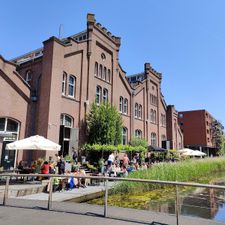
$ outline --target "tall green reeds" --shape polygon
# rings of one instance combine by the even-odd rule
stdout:
[[[225,170],[225,160],[224,156],[219,158],[211,158],[196,160],[188,160],[180,162],[174,163],[162,163],[153,165],[152,167],[146,170],[142,170],[129,173],[129,178],[149,179],[152,180],[176,181],[187,182],[201,182],[204,180],[201,178],[207,178],[211,173],[211,175],[216,172]],[[128,192],[132,193],[151,190],[156,188],[160,186],[158,185],[147,184],[135,182],[123,182],[115,187],[114,192],[119,192],[121,193]]]

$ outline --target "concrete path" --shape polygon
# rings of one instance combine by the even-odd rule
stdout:
[[[108,207],[108,218],[103,218],[103,206],[91,205],[81,203],[59,202],[53,202],[52,209],[51,211],[46,210],[47,205],[47,201],[28,200],[18,199],[10,199],[8,206],[4,206],[0,205],[0,225],[39,225],[43,224],[54,225],[76,225],[74,224],[85,225],[95,224],[99,225],[108,224],[118,225],[116,224],[127,225],[134,225],[138,224],[149,225],[176,225],[176,216],[163,213],[156,213],[148,211],[114,207]],[[225,223],[222,223],[209,220],[190,217],[180,216],[179,225],[224,225]]]

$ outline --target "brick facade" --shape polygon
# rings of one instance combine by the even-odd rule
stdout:
[[[127,129],[127,142],[137,133],[147,140],[149,144],[154,144],[162,148],[162,140],[168,140],[170,136],[173,148],[178,148],[182,147],[182,134],[179,133],[179,140],[174,141],[175,136],[168,134],[171,130],[167,128],[167,124],[177,119],[177,113],[170,113],[170,117],[167,117],[168,108],[161,92],[161,83],[162,75],[154,70],[149,63],[144,63],[144,71],[141,75],[142,79],[141,81],[136,80],[135,76],[128,76],[119,63],[119,53],[121,41],[119,37],[115,37],[100,24],[96,23],[94,14],[87,14],[87,30],[78,34],[59,40],[54,36],[43,42],[43,48],[24,55],[15,59],[10,62],[0,58],[1,86],[1,94],[0,103],[6,107],[0,109],[0,118],[11,118],[20,122],[18,139],[37,134],[41,135],[57,143],[63,143],[63,148],[67,148],[70,155],[72,147],[76,148],[87,141],[85,123],[85,119],[91,105],[96,99],[96,90],[100,93],[98,96],[102,103],[107,95],[108,102],[117,107],[118,111],[122,111],[123,126]],[[34,158],[41,156],[48,156],[49,152],[42,152],[41,154],[36,152],[28,156]],[[18,159],[24,158],[27,159],[28,155],[24,152]],[[67,130],[68,123],[72,130]],[[77,141],[72,134],[79,137]],[[176,124],[178,130],[178,124]]]

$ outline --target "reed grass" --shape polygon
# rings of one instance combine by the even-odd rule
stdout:
[[[225,171],[225,157],[220,157],[216,158],[197,159],[199,160],[192,159],[180,162],[172,163],[161,163],[153,165],[152,167],[146,170],[134,171],[129,174],[128,178],[134,178],[156,180],[172,181],[189,182],[198,182],[203,183],[208,182],[207,178],[214,173],[221,171]],[[132,193],[151,190],[161,187],[161,185],[153,184],[147,184],[135,182],[123,182],[114,187],[113,193],[123,193],[127,192]]]

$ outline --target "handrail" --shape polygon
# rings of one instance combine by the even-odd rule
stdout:
[[[50,189],[49,190],[48,205],[47,209],[50,210],[52,209],[52,187],[53,177],[70,178],[72,177],[77,178],[93,179],[98,180],[103,180],[105,183],[105,191],[104,212],[104,217],[107,217],[107,212],[108,212],[107,208],[108,194],[108,181],[117,181],[136,182],[154,184],[168,185],[172,185],[175,186],[176,190],[175,195],[175,206],[176,220],[176,224],[179,225],[179,190],[179,186],[187,186],[204,188],[223,189],[225,190],[225,186],[223,185],[218,185],[204,184],[188,182],[167,181],[155,180],[144,179],[130,178],[106,177],[108,176],[96,176],[78,175],[80,176],[70,174],[70,175],[45,174],[17,174],[8,173],[4,174],[0,174],[0,178],[2,177],[6,177],[5,191],[4,195],[3,204],[4,206],[7,205],[8,199],[9,181],[11,177],[46,177],[50,178],[49,185]]]
[[[110,177],[104,176],[84,176],[78,175],[80,176],[74,175],[66,175],[48,174],[0,174],[0,177],[8,177],[6,176],[13,177],[38,177],[36,176],[45,177],[57,177],[72,178],[70,177],[79,178],[95,179],[104,180],[109,180],[135,182],[148,183],[152,183],[169,185],[188,186],[206,188],[225,189],[225,186],[221,185],[214,185],[204,184],[189,182],[168,181],[154,180],[147,179],[127,178]]]

